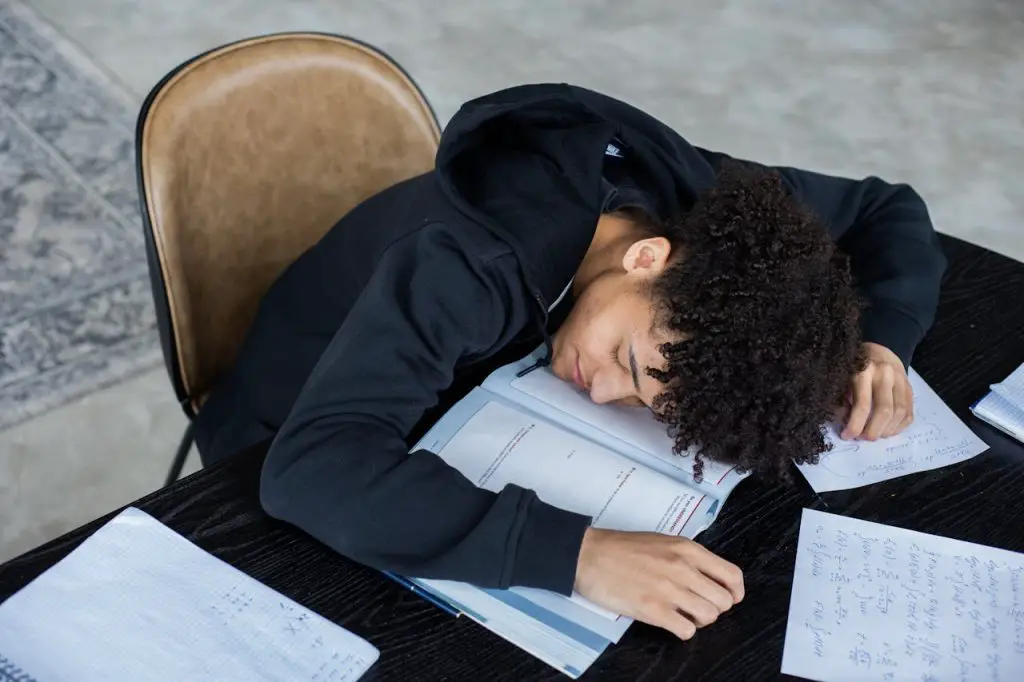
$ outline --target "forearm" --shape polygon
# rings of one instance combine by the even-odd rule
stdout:
[[[893,350],[905,364],[909,363],[915,348],[933,323],[946,262],[924,200],[910,187],[903,184],[892,184],[873,176],[858,180],[790,168],[777,168],[797,199],[804,202],[821,217],[839,248],[849,255],[854,281],[867,306],[862,321],[863,340],[881,344]]]
[[[865,192],[875,191],[884,198],[872,212],[850,228],[839,240],[839,246],[850,254],[854,279],[867,304],[862,323],[864,341],[877,343],[890,349],[908,366],[916,347],[933,323],[946,262],[924,202],[914,190],[905,185],[889,185],[879,180],[869,178]]]

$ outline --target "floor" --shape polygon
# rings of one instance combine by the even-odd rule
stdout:
[[[223,42],[265,32],[311,29],[349,34],[379,46],[405,66],[427,93],[443,123],[464,100],[502,86],[529,81],[570,81],[605,91],[643,107],[701,145],[758,160],[853,175],[875,174],[913,184],[928,200],[937,228],[1024,261],[1024,5],[1014,0],[934,0],[926,4],[889,0],[788,3],[783,0],[723,0],[547,3],[525,0],[479,3],[466,0],[222,0],[28,0],[32,7],[79,45],[141,101],[151,86],[180,61]],[[184,423],[163,369],[157,369],[0,433],[0,562],[160,486]]]

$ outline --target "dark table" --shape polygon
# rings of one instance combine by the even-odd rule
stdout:
[[[942,237],[950,265],[936,324],[912,363],[938,393],[992,448],[969,462],[853,490],[816,496],[804,482],[788,487],[747,479],[733,493],[716,523],[700,537],[702,544],[745,569],[746,600],[686,644],[659,630],[637,623],[584,674],[584,680],[700,680],[751,681],[780,679],[781,659],[801,508],[808,507],[1024,552],[1024,447],[974,419],[967,408],[1024,360],[1024,265],[959,240]],[[193,542],[264,583],[373,642],[383,653],[367,680],[561,680],[569,679],[465,618],[453,618],[375,572],[343,558],[296,529],[270,519],[261,511],[257,491],[263,447],[215,467],[204,470],[133,503]],[[0,602],[67,554],[116,512],[0,566]],[[145,452],[138,456],[161,456],[166,453]]]

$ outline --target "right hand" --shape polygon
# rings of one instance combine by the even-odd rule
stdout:
[[[694,636],[697,628],[707,626],[744,597],[743,573],[737,566],[720,558],[696,542],[685,538],[654,533],[617,531],[589,528],[585,533],[578,561],[575,590],[596,604],[612,611],[670,631],[685,641]]]

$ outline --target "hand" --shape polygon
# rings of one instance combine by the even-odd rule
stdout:
[[[590,528],[585,533],[577,567],[576,590],[594,603],[615,612],[670,631],[683,640],[691,638],[699,627],[707,626],[744,597],[743,574],[738,567],[718,557],[697,543],[685,538],[652,533],[614,531]]]
[[[900,432],[913,421],[913,393],[905,368],[897,355],[884,346],[874,343],[863,343],[868,361],[867,367],[853,378],[848,404],[849,411],[844,430],[840,434],[843,439],[862,438],[871,441],[888,437]]]

